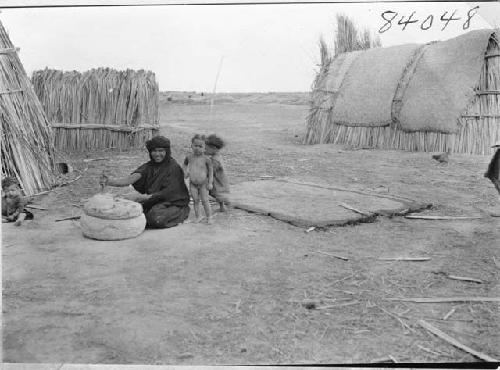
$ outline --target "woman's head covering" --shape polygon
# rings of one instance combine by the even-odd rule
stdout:
[[[167,138],[163,136],[156,136],[146,142],[146,147],[149,152],[150,152],[157,148],[163,148],[167,151],[167,156],[170,156],[171,153],[170,148],[170,140]]]
[[[169,160],[171,155],[170,140],[167,138],[163,136],[156,136],[151,139],[147,141],[146,142],[146,147],[150,155],[151,162],[154,163],[152,156],[151,158],[151,153],[154,149],[161,148],[165,149],[166,153],[165,158],[161,163],[167,163]]]

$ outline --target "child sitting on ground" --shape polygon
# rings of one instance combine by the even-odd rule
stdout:
[[[14,177],[7,177],[2,180],[2,223],[9,222],[14,222],[14,226],[20,226],[25,219],[29,220],[33,218],[33,214],[25,209],[24,208],[27,202],[21,191],[19,183]]]
[[[209,191],[210,195],[215,198],[220,207],[219,211],[223,212],[227,211],[225,206],[228,202],[227,192],[229,194],[229,183],[223,166],[222,159],[219,152],[224,146],[225,144],[223,140],[214,134],[207,136],[205,143],[206,146],[205,153],[211,158],[213,167],[213,175],[214,179],[213,184],[213,189]]]
[[[208,191],[212,189],[213,185],[213,171],[212,162],[209,157],[205,155],[205,139],[203,135],[196,134],[191,141],[191,147],[193,152],[186,157],[183,164],[184,173],[186,178],[189,177],[190,187],[190,192],[194,202],[194,209],[196,218],[196,222],[200,222],[203,218],[200,211],[200,199],[204,208],[208,224],[212,223],[212,216],[209,202]]]

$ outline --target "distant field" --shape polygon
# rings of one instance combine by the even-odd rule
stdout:
[[[247,104],[278,104],[301,105],[309,105],[310,92],[279,92],[257,93],[218,93],[214,94],[201,92],[190,92],[166,91],[160,93],[160,103],[189,104],[210,104],[212,97],[214,98],[214,104],[232,104],[236,103]]]

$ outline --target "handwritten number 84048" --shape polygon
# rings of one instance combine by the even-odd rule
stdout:
[[[379,33],[383,33],[389,30],[392,26],[399,14],[396,12],[389,10],[382,13],[381,16],[385,23],[379,28]],[[441,32],[448,26],[451,21],[458,21],[463,18],[456,17],[457,9],[450,13],[447,11],[442,14],[439,19],[442,23]],[[406,30],[409,25],[421,22],[420,20],[414,18],[416,13],[414,10],[407,19],[403,14],[397,21],[397,25],[402,26],[402,30]],[[463,30],[467,30],[470,26],[471,20],[477,12],[478,6],[472,8],[468,11],[463,24],[462,25]],[[434,16],[430,13],[420,24],[420,29],[424,31],[429,30],[433,26],[434,20]]]

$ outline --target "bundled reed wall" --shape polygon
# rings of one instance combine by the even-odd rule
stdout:
[[[454,152],[473,154],[492,154],[491,144],[500,139],[500,51],[498,40],[498,34],[491,31],[483,31],[490,35],[487,47],[479,54],[481,58],[480,75],[473,89],[469,104],[464,106],[454,121],[449,123],[448,127],[455,126],[456,130],[445,129],[435,122],[428,120],[431,130],[423,131],[409,130],[412,121],[407,121],[405,127],[400,126],[399,117],[404,91],[399,91],[399,86],[395,94],[391,109],[393,117],[391,124],[383,122],[378,126],[374,127],[370,125],[342,124],[336,115],[335,105],[337,101],[336,96],[343,93],[342,86],[336,92],[322,91],[317,87],[324,86],[329,74],[336,73],[323,67],[313,86],[312,104],[307,121],[306,134],[304,142],[308,144],[323,143],[348,144],[356,146],[364,146],[385,149],[395,149],[415,151],[428,151],[433,152],[450,150]],[[413,72],[425,51],[419,50],[414,59],[410,60],[409,65],[402,77],[400,85],[408,85],[409,81],[414,78]],[[329,63],[329,67],[335,67],[335,60]],[[428,107],[420,106],[421,111],[425,111]],[[354,105],[363,103],[357,102]]]
[[[115,148],[121,150],[144,146],[144,141],[159,133],[159,90],[154,73],[147,71],[118,71],[107,68],[100,68],[81,73],[75,71],[67,72],[47,69],[33,72],[32,83],[50,122],[55,131],[55,144],[58,149],[74,151]]]
[[[12,176],[17,178],[26,194],[31,195],[39,191],[48,189],[55,183],[54,166],[54,150],[53,133],[40,103],[33,89],[29,79],[19,58],[16,50],[0,21],[0,110],[1,132],[1,164],[2,176]]]

